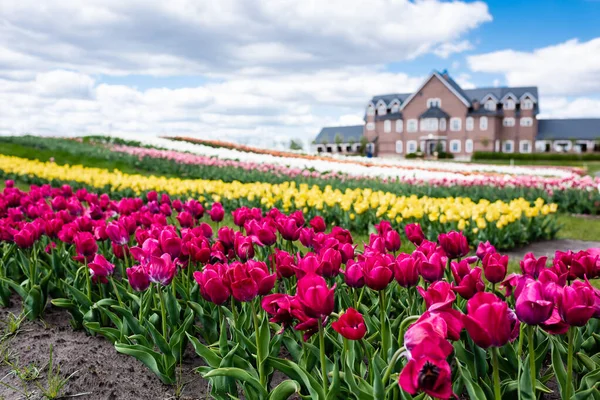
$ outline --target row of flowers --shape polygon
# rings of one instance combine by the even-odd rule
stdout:
[[[190,342],[205,364],[197,371],[211,382],[212,398],[223,399],[242,396],[248,399],[281,399],[299,395],[316,399],[391,399],[467,397],[473,399],[532,398],[557,391],[563,399],[598,398],[600,292],[588,282],[600,276],[600,248],[579,252],[557,252],[553,260],[528,254],[520,262],[520,274],[508,274],[508,258],[487,241],[472,249],[465,235],[456,231],[440,234],[434,242],[427,239],[420,224],[410,224],[400,233],[387,221],[379,221],[361,252],[349,230],[335,226],[330,232],[320,215],[307,220],[301,211],[286,214],[277,209],[238,208],[231,213],[236,227],[222,226],[226,213],[219,202],[206,208],[196,200],[181,201],[163,193],[117,200],[82,189],[34,187],[26,194],[8,181],[0,199],[0,270],[0,301],[7,304],[12,290],[22,297],[29,319],[41,317],[49,303],[70,311],[74,326],[105,337],[114,344],[116,351],[138,358],[166,384],[174,384],[183,351]],[[276,386],[271,381],[276,370],[287,378]],[[409,241],[415,250],[401,254],[402,241]]]
[[[210,180],[196,180],[125,174],[120,172],[80,166],[58,165],[51,162],[42,162],[0,155],[0,170],[5,176],[35,183],[53,182],[58,183],[76,183],[87,187],[125,194],[140,194],[150,191],[164,192],[178,197],[194,195],[203,200],[222,202],[228,210],[243,206],[259,207],[266,210],[277,206],[285,211],[301,210],[309,216],[322,214],[328,223],[347,227],[358,232],[365,232],[382,217],[389,219],[398,227],[414,222],[420,222],[434,236],[443,231],[457,228],[465,231],[470,240],[476,242],[493,240],[502,248],[508,248],[535,240],[554,237],[558,229],[552,216],[557,210],[557,204],[547,204],[541,199],[531,202],[522,198],[514,199],[508,202],[480,200],[475,202],[468,198],[437,198],[410,196],[400,196],[390,193],[363,188],[341,191],[328,186],[323,188],[290,182],[280,184],[227,182]]]
[[[131,142],[124,146],[123,140],[115,140],[120,144],[108,145],[106,137],[93,137],[84,141],[26,136],[18,137],[0,138],[1,141],[59,154],[59,159],[62,163],[82,159],[96,160],[103,163],[107,161],[132,170],[143,170],[159,175],[222,180],[228,182],[237,180],[243,183],[257,182],[276,183],[291,181],[324,187],[328,185],[341,190],[365,187],[398,194],[437,197],[468,197],[475,201],[482,199],[507,201],[521,197],[531,200],[541,198],[550,203],[556,203],[563,212],[597,214],[600,210],[600,193],[597,189],[597,181],[588,176],[580,177],[575,175],[564,178],[552,178],[536,176],[489,175],[477,174],[466,175],[449,173],[423,173],[389,177],[389,173],[396,174],[392,168],[359,167],[350,174],[343,171],[325,172],[304,166],[290,167],[283,165],[266,163],[263,159],[252,161],[226,159],[181,151],[145,147]],[[169,141],[164,139],[157,139],[162,146],[174,146],[183,149],[198,150],[194,144]],[[384,178],[379,177],[376,170],[382,170]]]

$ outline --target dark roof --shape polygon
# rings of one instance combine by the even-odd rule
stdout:
[[[408,93],[403,94],[389,94],[374,96],[371,100],[375,106],[379,100],[383,100],[388,106],[394,99],[399,99],[401,103],[412,94]]]
[[[343,139],[345,143],[351,139],[358,142],[363,135],[363,125],[356,125],[354,126],[324,127],[320,132],[315,140],[319,145],[324,141],[330,144],[334,144],[336,135],[340,135]]]
[[[381,116],[377,115],[376,114],[375,119],[376,121],[385,120],[393,120],[402,119],[402,113],[400,112],[391,113],[389,112],[384,115]]]
[[[600,118],[582,118],[580,119],[542,119],[538,120],[538,134],[536,138],[538,140],[559,140],[563,139],[567,140],[571,139],[594,140],[600,139]]]
[[[443,71],[441,74],[442,78],[444,78],[451,87],[462,96],[465,100],[473,102],[469,96],[452,78],[448,75],[447,71]]]
[[[437,107],[429,107],[425,112],[421,114],[419,118],[449,118],[450,116],[444,111],[441,108]]]

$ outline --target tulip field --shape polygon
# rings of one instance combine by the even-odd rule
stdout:
[[[176,389],[173,398],[258,399],[550,399],[600,399],[600,249],[558,252],[552,258],[527,254],[514,272],[505,250],[531,242],[553,238],[560,229],[555,214],[572,210],[597,214],[598,183],[574,170],[538,171],[534,168],[492,171],[492,166],[453,167],[444,173],[442,162],[410,179],[411,170],[380,162],[341,160],[345,171],[317,171],[339,161],[296,157],[303,163],[314,163],[314,170],[272,160],[292,155],[263,153],[264,163],[199,153],[202,145],[164,139],[145,144],[126,141],[2,138],[6,151],[0,150],[0,175],[6,180],[0,195],[0,306],[22,305],[18,324],[39,323],[55,312],[69,313],[70,330],[83,332],[94,341],[110,343],[114,355],[133,360],[152,374],[152,380]],[[60,398],[64,396],[119,399],[128,387],[96,388],[85,393],[63,393],[75,373],[63,376],[53,367],[51,349],[46,388],[21,368],[0,377],[1,393],[7,398]],[[7,348],[21,340],[18,327],[0,337],[0,362],[15,365]],[[191,381],[207,382],[204,393],[185,392]],[[182,370],[190,359],[197,363],[192,376],[182,382]],[[119,162],[122,170],[100,166],[93,161]],[[453,185],[433,183],[445,173],[452,177]],[[250,150],[205,148],[251,154]],[[398,168],[404,175],[381,177]],[[84,165],[67,162],[78,156]]]

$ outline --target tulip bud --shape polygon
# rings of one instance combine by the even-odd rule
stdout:
[[[346,312],[341,314],[339,319],[337,321],[332,323],[332,328],[346,339],[353,340],[359,340],[363,338],[367,331],[363,316],[358,311],[353,308],[349,308]]]

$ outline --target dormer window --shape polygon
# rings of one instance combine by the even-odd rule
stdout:
[[[516,104],[514,100],[509,98],[510,99],[505,100],[504,105],[504,109],[507,110],[514,110],[516,105]]]
[[[380,105],[378,108],[378,115],[380,115],[381,116],[386,114],[387,113],[387,109],[385,105]]]
[[[487,110],[492,111],[496,111],[497,106],[495,101],[490,99],[485,102],[484,107]]]
[[[441,108],[441,99],[439,98],[431,98],[427,100],[427,107],[430,108],[434,107],[439,108]]]
[[[374,116],[375,114],[375,107],[374,109],[373,105],[369,105],[367,109],[367,115],[370,116]]]
[[[391,111],[389,112],[394,113],[398,113],[399,111],[399,107],[400,107],[399,103],[395,102],[394,102],[391,107]]]
[[[533,102],[531,99],[527,98],[521,102],[521,109],[525,110],[529,110],[533,109]]]

